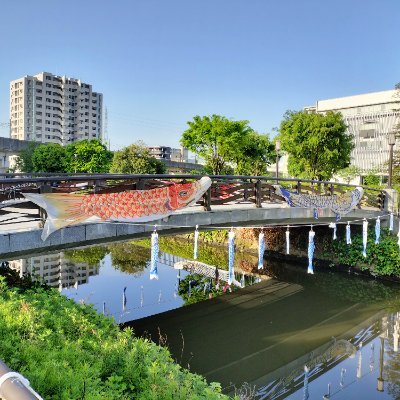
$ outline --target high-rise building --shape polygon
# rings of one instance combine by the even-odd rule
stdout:
[[[351,154],[351,164],[365,171],[381,167],[389,160],[389,134],[395,131],[400,121],[400,96],[398,90],[383,91],[338,98],[317,101],[315,106],[305,108],[305,112],[310,112],[325,113],[329,111],[335,111],[341,113],[345,122],[348,127],[348,132],[354,135],[354,142],[355,146]],[[396,139],[396,145],[400,144],[399,139]]]
[[[55,75],[45,72],[32,76],[26,76],[10,82],[10,130],[11,138],[22,140],[29,140],[44,143],[54,143],[65,144],[84,139],[101,139],[102,131],[102,117],[103,95],[92,91],[92,86],[82,82],[78,79]]]

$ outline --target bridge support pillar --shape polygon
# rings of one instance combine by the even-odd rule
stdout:
[[[384,206],[384,211],[396,213],[398,212],[398,200],[399,200],[397,191],[393,189],[385,189],[384,191],[385,195]]]

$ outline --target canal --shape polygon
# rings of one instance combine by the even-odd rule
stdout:
[[[257,258],[253,254],[238,253],[235,263],[235,284],[231,289],[222,280],[216,281],[214,267],[206,277],[185,269],[175,269],[180,262],[190,258],[191,244],[171,237],[160,240],[160,254],[157,279],[149,280],[150,249],[148,241],[139,241],[115,243],[9,260],[9,265],[23,274],[27,273],[59,289],[62,294],[78,302],[92,304],[98,312],[113,317],[118,324],[132,327],[137,335],[143,335],[169,348],[175,360],[183,366],[206,377],[208,381],[220,381],[226,394],[238,393],[244,398],[267,399],[395,399],[400,398],[400,356],[398,350],[400,315],[399,285],[326,270],[312,275],[306,274],[306,266],[287,263],[284,258],[265,261],[261,276],[256,271]],[[199,261],[226,269],[227,257],[225,249],[202,244]]]

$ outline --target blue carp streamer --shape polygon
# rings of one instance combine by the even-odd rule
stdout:
[[[351,235],[351,229],[349,221],[346,226],[346,244],[348,245],[352,244]]]
[[[159,250],[158,235],[158,234],[155,229],[151,236],[151,251],[150,272],[150,279],[158,279],[158,272],[157,267]]]
[[[290,234],[289,227],[288,225],[286,232],[285,231],[286,237],[286,254],[289,254],[290,252]]]
[[[365,218],[363,221],[362,235],[363,245],[363,251],[362,253],[364,257],[368,256],[366,254],[367,243],[368,237],[368,222]]]
[[[199,236],[198,225],[196,225],[196,229],[194,235],[194,254],[193,256],[194,260],[197,260],[198,254],[198,240]]]
[[[228,284],[231,285],[233,281],[234,275],[234,240],[235,234],[233,230],[231,230],[228,235]]]
[[[380,238],[381,223],[379,215],[376,220],[375,229],[375,244],[379,244]]]
[[[312,262],[313,260],[313,258],[315,247],[314,241],[315,233],[312,229],[309,232],[308,254],[309,263],[307,272],[311,274],[314,274]]]
[[[394,227],[394,218],[393,213],[390,213],[389,226],[389,231],[393,231]]]
[[[263,261],[265,249],[265,245],[264,234],[263,232],[260,232],[259,237],[258,257],[258,269],[262,269],[263,267]]]

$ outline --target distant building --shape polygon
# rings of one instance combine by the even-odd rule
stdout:
[[[179,162],[188,162],[188,150],[184,148],[183,147],[179,149],[173,148],[166,146],[152,146],[154,147],[149,147],[150,153],[151,155],[157,159],[163,160],[167,160]]]
[[[307,107],[304,110],[311,113],[325,113],[329,111],[336,111],[341,113],[348,128],[348,132],[354,135],[354,139],[355,147],[351,154],[351,164],[365,171],[383,166],[389,160],[389,143],[388,139],[389,133],[393,132],[400,121],[400,97],[398,91],[394,90],[383,91],[318,101],[315,106]],[[400,144],[397,138],[396,145]]]
[[[10,82],[10,137],[16,139],[34,141],[44,143],[58,143],[62,145],[85,139],[100,139],[102,134],[102,117],[103,95],[92,90],[92,86],[77,79],[64,76],[58,76],[45,72],[36,75],[23,77]]]

